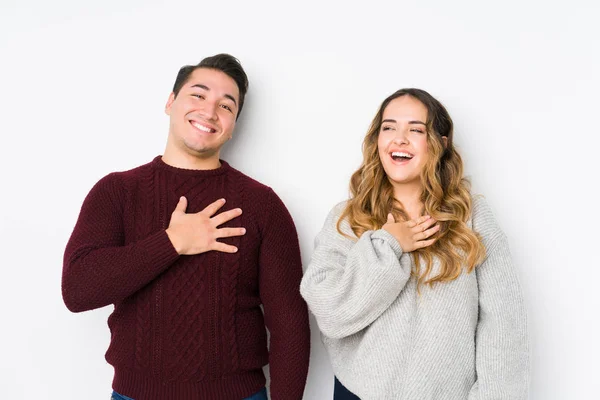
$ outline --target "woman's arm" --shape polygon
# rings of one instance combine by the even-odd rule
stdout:
[[[301,293],[315,316],[320,329],[327,336],[333,338],[343,338],[358,332],[371,324],[388,308],[401,292],[410,277],[410,268],[403,268],[399,260],[403,253],[397,240],[388,232],[382,229],[365,232],[358,241],[345,237],[337,231],[337,223],[344,204],[340,204],[329,213],[323,228],[315,239],[315,249],[308,267],[301,282]],[[354,236],[348,224],[345,220],[342,224],[343,231]]]
[[[477,380],[470,393],[469,400],[499,399],[514,400],[527,399],[529,382],[529,358],[526,313],[520,286],[511,257],[506,237],[499,228],[487,204],[481,199],[477,199],[474,206],[473,229],[481,234],[488,255],[482,264],[476,267],[475,272],[477,277],[479,293],[479,317],[476,335],[476,364]]]

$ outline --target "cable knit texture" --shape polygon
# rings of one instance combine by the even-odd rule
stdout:
[[[223,161],[217,170],[186,170],[169,166],[158,156],[150,163],[129,171],[110,174],[99,181],[85,199],[76,225],[65,251],[62,284],[63,299],[70,311],[79,312],[114,304],[115,308],[108,321],[111,332],[111,342],[105,358],[115,367],[114,390],[137,400],[240,400],[260,390],[266,384],[262,368],[269,362],[271,378],[270,393],[273,400],[302,399],[308,368],[310,332],[306,305],[298,290],[302,274],[298,237],[291,216],[277,195],[269,188],[244,175]],[[244,214],[221,226],[226,227],[244,226],[248,232],[243,236],[219,240],[238,247],[239,251],[233,254],[212,251],[193,256],[178,256],[165,231],[180,196],[188,198],[187,213],[197,213],[219,198],[228,200],[220,212],[240,207]],[[265,325],[270,332],[270,352],[268,351]]]
[[[482,236],[487,252],[486,259],[470,274],[464,272],[454,281],[421,287],[418,295],[415,277],[410,274],[414,266],[411,255],[403,252],[397,240],[385,230],[367,231],[357,240],[346,220],[341,223],[342,230],[356,239],[345,238],[336,230],[336,224],[346,203],[339,203],[330,213],[322,230],[316,238],[316,247],[301,284],[301,292],[316,318],[335,373],[341,383],[363,400],[520,400],[527,399],[529,374],[528,338],[526,328],[526,317],[520,288],[512,262],[506,238],[500,229],[487,204],[482,198],[475,198],[470,226]],[[439,263],[435,263],[432,273],[439,271]]]

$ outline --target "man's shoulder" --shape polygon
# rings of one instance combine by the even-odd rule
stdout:
[[[95,184],[95,188],[105,188],[119,191],[126,190],[134,186],[145,176],[147,176],[151,168],[151,163],[147,163],[127,170],[115,171],[109,173],[103,177]]]
[[[231,167],[231,176],[234,176],[234,185],[239,187],[243,193],[245,200],[245,207],[250,209],[253,213],[257,212],[267,216],[271,214],[277,210],[285,213],[289,213],[285,204],[276,191],[271,187]]]
[[[129,169],[125,170],[121,170],[112,172],[106,175],[104,179],[111,179],[116,181],[120,181],[126,183],[132,181],[138,180],[143,177],[148,175],[150,173],[152,166],[152,162],[151,162]]]
[[[249,192],[251,194],[264,195],[272,191],[271,187],[263,183],[233,167],[230,166],[231,175],[239,184],[243,185],[245,191]]]

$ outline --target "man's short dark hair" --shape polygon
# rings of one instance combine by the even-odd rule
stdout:
[[[235,81],[238,87],[239,93],[239,99],[238,112],[236,118],[238,118],[242,110],[246,93],[248,89],[249,82],[246,74],[238,59],[228,54],[223,53],[205,58],[197,65],[188,65],[181,68],[178,73],[173,89],[174,96],[176,97],[183,86],[187,81],[192,73],[197,69],[204,68],[217,70],[223,72]]]

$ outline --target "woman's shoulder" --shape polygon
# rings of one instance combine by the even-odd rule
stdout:
[[[324,225],[324,230],[329,230],[337,235],[339,234],[338,227],[338,223],[348,205],[349,200],[345,200],[337,203],[331,208],[326,218]],[[346,215],[346,217],[339,223],[339,227],[346,235],[354,236]]]
[[[336,225],[339,219],[346,208],[347,204],[348,204],[348,200],[344,200],[335,204],[329,211],[325,220],[325,225]]]
[[[348,202],[348,200],[344,200],[335,204],[330,210],[328,216],[333,217],[331,218],[339,219],[339,218],[347,206]]]
[[[483,195],[479,194],[471,195],[471,219],[473,224],[491,224],[495,223],[495,218],[490,206],[487,200]]]
[[[501,228],[486,198],[482,195],[478,194],[479,195],[472,195],[472,202],[470,223],[473,231],[481,235],[484,239],[484,240],[493,238],[502,233]]]

